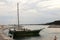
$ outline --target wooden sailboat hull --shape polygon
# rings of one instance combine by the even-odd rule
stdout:
[[[30,31],[11,31],[10,29],[9,33],[12,34],[13,38],[17,38],[24,37],[36,36],[39,36],[39,33],[42,29],[38,30],[34,30]]]

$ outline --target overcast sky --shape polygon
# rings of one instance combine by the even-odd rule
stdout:
[[[57,20],[60,20],[60,0],[0,0],[0,24],[17,24],[17,2],[19,2],[20,18],[20,23],[27,24],[38,24],[50,22]]]

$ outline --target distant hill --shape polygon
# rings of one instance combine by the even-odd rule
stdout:
[[[60,20],[56,20],[56,21],[44,24],[47,25],[60,25]]]

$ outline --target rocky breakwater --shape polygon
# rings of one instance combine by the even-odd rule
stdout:
[[[4,29],[6,29],[6,27],[2,25],[0,25],[0,40],[13,40],[13,39],[4,34]]]

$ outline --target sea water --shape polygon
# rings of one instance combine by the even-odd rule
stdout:
[[[23,29],[24,28],[27,28],[32,30],[36,30],[44,28],[46,29],[43,29],[40,33],[39,32],[40,36],[30,37],[26,37],[18,39],[13,39],[16,40],[54,40],[55,36],[57,37],[57,40],[60,40],[60,28],[49,28],[48,29],[49,25],[24,25]],[[8,30],[4,31],[7,33],[6,31]]]

